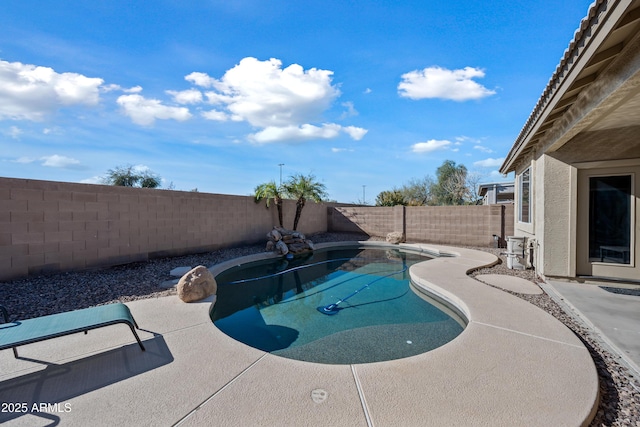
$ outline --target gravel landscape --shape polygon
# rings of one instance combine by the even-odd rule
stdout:
[[[204,265],[209,267],[223,261],[264,251],[264,243],[233,248],[222,249],[206,253],[175,257],[154,259],[149,261],[88,271],[69,272],[38,276],[7,282],[0,282],[0,303],[9,309],[10,320],[30,318],[119,301],[126,302],[148,298],[156,298],[175,294],[175,290],[162,288],[159,284],[170,279],[169,271],[176,267]],[[590,426],[640,426],[640,379],[634,378],[617,356],[608,350],[596,334],[575,317],[567,312],[545,293],[541,295],[527,295],[513,293],[546,311],[562,322],[578,336],[589,350],[594,360],[599,374],[601,399],[597,414]],[[506,267],[506,259],[500,253],[506,249],[488,248],[473,248],[497,255],[502,260],[496,265],[471,272],[471,277],[483,274],[500,274],[517,276],[538,283],[533,270],[511,270]],[[315,243],[335,241],[374,240],[368,236],[359,234],[335,233],[324,233],[308,237]]]

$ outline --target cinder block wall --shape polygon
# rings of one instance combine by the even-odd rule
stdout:
[[[500,237],[503,244],[506,237],[513,234],[513,205],[490,205],[488,206],[437,206],[415,207],[339,207],[329,208],[329,231],[344,232],[361,231],[373,236],[384,236],[391,231],[403,231],[408,241],[425,242],[441,244],[490,247],[495,245],[494,234]]]
[[[385,236],[390,232],[403,230],[396,230],[397,225],[396,220],[398,214],[403,208],[402,206],[392,207],[378,207],[356,206],[354,207],[339,207],[329,208],[328,221],[328,230],[338,232],[363,232],[371,236]]]
[[[499,205],[489,205],[485,206],[445,206],[407,207],[406,216],[407,220],[406,231],[407,240],[421,241],[449,245],[463,245],[489,247],[495,245],[494,234],[503,238],[503,207]]]
[[[46,272],[74,270],[146,260],[154,257],[180,255],[249,243],[266,241],[265,234],[278,222],[275,206],[266,209],[264,201],[256,205],[252,197],[150,189],[144,189],[6,178],[0,178],[0,281]],[[309,202],[304,208],[298,229],[307,234],[327,231],[327,205]],[[295,211],[295,201],[285,201],[285,227],[291,228]]]

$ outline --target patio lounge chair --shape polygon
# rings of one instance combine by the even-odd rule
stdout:
[[[120,323],[124,323],[129,326],[141,349],[146,351],[134,328],[139,328],[132,316],[128,307],[121,303],[110,304],[51,315],[20,321],[10,322],[6,308],[0,305],[0,311],[4,318],[4,323],[0,323],[0,350],[13,348],[14,356],[18,358],[17,347],[23,345],[80,332],[88,332],[89,330]]]

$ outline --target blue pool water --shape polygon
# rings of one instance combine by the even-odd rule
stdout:
[[[462,332],[464,322],[454,314],[414,289],[410,283],[408,269],[412,264],[429,260],[422,255],[393,249],[365,249],[355,247],[314,252],[310,257],[291,260],[277,259],[244,264],[227,270],[216,277],[218,284],[217,300],[211,315],[214,325],[228,335],[250,346],[285,357],[312,362],[336,364],[367,363],[402,358],[429,351],[450,341]],[[330,315],[321,313],[322,308],[338,303]]]

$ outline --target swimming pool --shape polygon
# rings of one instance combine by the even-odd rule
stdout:
[[[238,265],[222,272],[215,277],[218,284],[217,300],[211,312],[211,317],[216,327],[229,336],[248,345],[283,357],[319,363],[338,364],[367,363],[404,358],[434,349],[452,340],[462,332],[465,322],[460,316],[418,290],[410,283],[408,269],[412,264],[429,260],[422,254],[395,249],[349,248],[318,250],[306,258],[296,258],[290,261],[281,258],[259,261]]]

